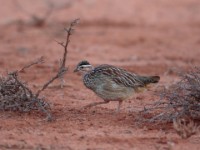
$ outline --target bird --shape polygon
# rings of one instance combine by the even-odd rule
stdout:
[[[118,106],[116,111],[119,112],[123,101],[129,99],[136,93],[140,91],[143,89],[147,88],[147,85],[151,83],[158,83],[161,77],[157,76],[144,76],[129,72],[124,69],[112,65],[104,64],[100,65],[96,67],[94,67],[86,60],[81,60],[77,65],[74,70],[74,72],[80,72],[82,75],[82,79],[84,84],[87,88],[91,90],[98,96],[104,100],[100,102],[96,102],[86,105],[84,108],[92,107],[97,105],[109,103],[111,101],[118,101]]]

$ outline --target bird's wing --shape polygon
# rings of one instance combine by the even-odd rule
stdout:
[[[97,67],[93,70],[93,72],[91,73],[96,74],[101,74],[105,75],[109,77],[115,82],[118,84],[125,85],[123,86],[130,87],[134,87],[132,88],[139,87],[143,87],[145,86],[144,82],[140,79],[142,77],[138,75],[133,73],[127,72],[126,70],[109,65],[101,65]]]

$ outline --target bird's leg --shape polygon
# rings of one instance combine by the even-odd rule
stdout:
[[[120,111],[121,106],[123,101],[121,100],[119,100],[119,102],[116,112],[119,113]]]
[[[109,103],[109,101],[105,101],[101,102],[97,102],[89,104],[83,107],[84,109],[87,108],[92,107],[97,105]]]

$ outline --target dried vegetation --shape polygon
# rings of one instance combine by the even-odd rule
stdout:
[[[54,80],[59,79],[61,78],[63,82],[63,77],[67,70],[66,65],[66,59],[68,50],[67,48],[70,40],[70,36],[71,36],[74,29],[73,27],[77,24],[78,20],[73,20],[70,24],[69,28],[65,29],[65,30],[67,34],[66,41],[64,42],[59,43],[60,45],[64,47],[64,51],[60,66],[56,75],[49,80],[43,85],[41,89],[34,93],[27,85],[27,84],[20,79],[19,74],[25,70],[36,64],[43,63],[44,61],[43,57],[29,64],[25,65],[22,69],[9,73],[5,76],[1,76],[0,79],[0,110],[5,111],[14,111],[25,112],[38,111],[42,112],[46,115],[47,119],[48,120],[52,120],[52,116],[50,112],[50,106],[48,102],[46,102],[44,98],[40,98],[40,93],[46,89]]]
[[[200,112],[200,68],[197,68],[197,67],[186,73],[182,73],[180,76],[181,80],[178,82],[172,85],[168,88],[164,88],[159,94],[160,96],[160,100],[156,102],[145,107],[141,114],[143,117],[142,121],[147,121],[155,124],[160,123],[173,122],[174,128],[177,132],[182,138],[187,138],[196,133],[199,132]]]

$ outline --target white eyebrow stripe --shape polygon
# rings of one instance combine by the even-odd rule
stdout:
[[[83,67],[91,67],[91,65],[80,65]]]

